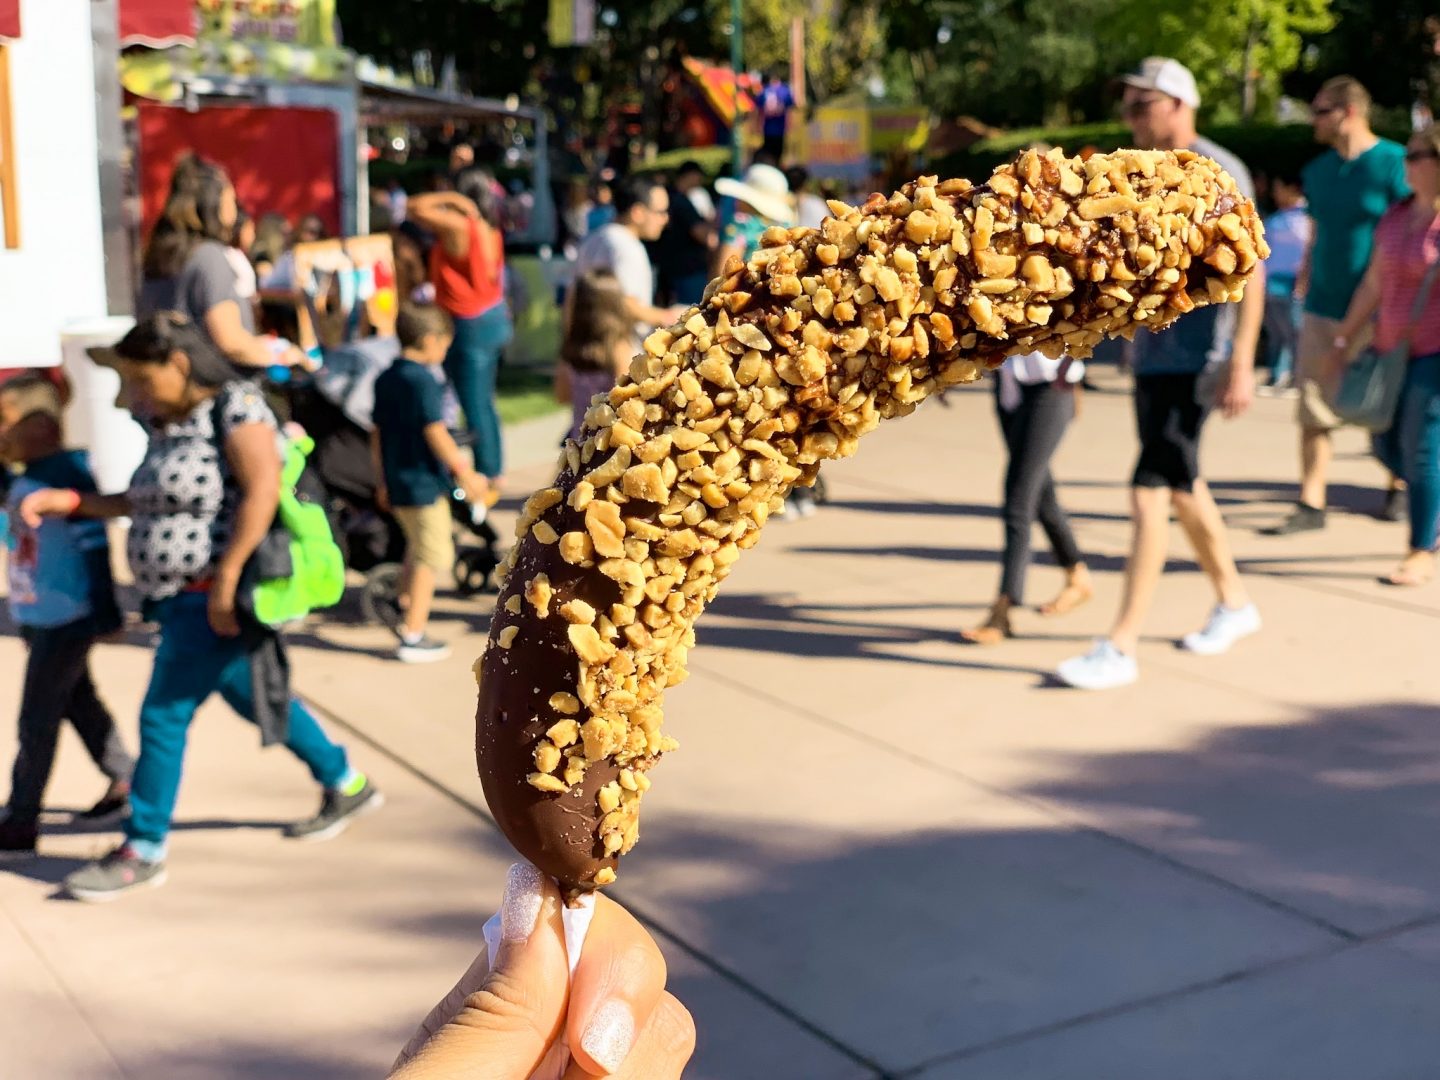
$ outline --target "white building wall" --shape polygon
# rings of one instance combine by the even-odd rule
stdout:
[[[15,153],[22,244],[18,250],[0,249],[0,367],[55,365],[61,360],[60,332],[65,323],[106,314],[89,0],[21,0],[21,39],[10,44]]]

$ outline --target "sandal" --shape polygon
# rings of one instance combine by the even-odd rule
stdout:
[[[1066,583],[1055,599],[1041,606],[1038,611],[1042,616],[1052,617],[1068,614],[1089,601],[1094,595],[1094,587],[1088,571],[1082,564],[1074,569],[1067,578]]]
[[[978,627],[960,631],[960,638],[965,643],[982,646],[994,646],[1013,636],[1009,615],[1012,604],[1008,599],[1003,598],[995,602],[985,623]]]
[[[1435,576],[1435,558],[1433,553],[1425,552],[1417,552],[1408,557],[1393,571],[1379,580],[1384,584],[1399,587],[1416,587],[1426,585],[1433,581]],[[1428,557],[1422,559],[1416,557],[1423,554]]]

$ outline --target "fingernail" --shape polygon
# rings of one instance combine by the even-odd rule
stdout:
[[[537,868],[526,862],[517,862],[510,867],[501,910],[502,941],[509,943],[518,943],[526,941],[534,931],[543,905],[543,876]]]
[[[617,1072],[628,1055],[634,1042],[635,1034],[634,1018],[628,1006],[620,1000],[609,1000],[593,1013],[580,1043],[586,1053],[609,1072]]]

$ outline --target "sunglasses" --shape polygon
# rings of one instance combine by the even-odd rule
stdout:
[[[1138,99],[1122,104],[1120,108],[1121,114],[1125,116],[1137,116],[1142,114],[1155,104],[1167,99],[1163,96],[1154,96],[1149,98]]]
[[[1326,106],[1311,106],[1312,118],[1330,114],[1333,113],[1343,111],[1345,107],[1340,105],[1330,105]]]
[[[1413,163],[1428,160],[1433,160],[1440,159],[1440,153],[1432,149],[1426,149],[1424,150],[1415,150],[1407,151],[1405,155],[1405,161]]]

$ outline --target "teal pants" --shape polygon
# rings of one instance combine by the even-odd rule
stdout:
[[[217,690],[228,704],[245,719],[254,721],[250,666],[246,649],[239,639],[219,637],[210,627],[207,616],[207,593],[182,593],[155,605],[161,632],[151,679],[140,713],[140,755],[132,778],[131,815],[124,828],[128,838],[163,843],[169,831],[180,784],[188,731],[197,709]],[[314,779],[326,787],[338,786],[348,771],[347,752],[328,738],[313,715],[292,696],[286,747],[307,766]]]

